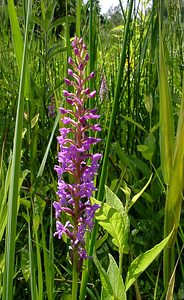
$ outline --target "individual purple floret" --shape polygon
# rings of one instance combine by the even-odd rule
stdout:
[[[93,220],[95,212],[100,206],[90,203],[90,198],[96,190],[94,183],[94,178],[98,170],[101,154],[91,152],[91,147],[101,140],[88,134],[94,132],[101,131],[99,124],[91,124],[91,120],[99,120],[99,116],[96,109],[87,109],[85,104],[87,100],[95,97],[97,91],[92,91],[86,86],[88,81],[94,78],[94,71],[88,76],[85,75],[85,69],[89,59],[89,55],[84,44],[82,39],[75,37],[72,43],[74,58],[69,57],[68,62],[70,66],[68,70],[69,79],[65,78],[65,85],[70,86],[70,91],[64,90],[63,93],[67,103],[72,107],[70,109],[60,108],[60,112],[62,116],[62,120],[64,127],[60,129],[60,136],[57,137],[60,149],[58,155],[58,159],[59,165],[54,167],[58,175],[58,202],[52,203],[55,209],[56,223],[56,231],[54,235],[61,239],[62,235],[66,235],[70,240],[71,258],[73,250],[77,250],[78,256],[78,266],[81,266],[83,259],[88,258],[85,248],[85,235],[86,231],[91,231],[94,225]],[[65,219],[65,223],[61,223],[63,219]],[[71,87],[73,87],[72,92]]]

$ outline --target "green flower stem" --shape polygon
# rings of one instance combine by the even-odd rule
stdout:
[[[122,272],[123,258],[123,253],[121,252],[119,252],[119,271],[122,276]]]
[[[77,248],[76,248],[73,254],[73,270],[72,285],[72,300],[77,300],[78,283],[78,253]]]

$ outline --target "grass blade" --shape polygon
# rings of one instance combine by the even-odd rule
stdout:
[[[171,98],[169,92],[169,86],[167,76],[167,69],[165,61],[164,53],[164,49],[161,30],[160,29],[160,34],[159,39],[160,37],[159,52],[159,82],[160,104],[160,147],[161,163],[162,171],[165,183],[168,184],[169,182],[171,171],[173,161],[174,143],[174,123],[172,109]]]
[[[15,130],[12,161],[11,177],[11,181],[8,202],[8,218],[6,234],[5,267],[4,277],[3,294],[3,300],[11,300],[12,298],[14,267],[15,241],[16,237],[17,211],[18,194],[19,184],[20,162],[21,158],[22,136],[23,122],[24,102],[25,80],[26,67],[27,45],[28,41],[27,37],[28,33],[28,24],[29,16],[31,9],[31,1],[28,1],[28,8],[26,20],[25,38],[24,43],[24,47],[22,59],[20,82],[17,112]],[[13,5],[13,1],[9,1],[9,4]],[[11,14],[15,17],[15,15]]]

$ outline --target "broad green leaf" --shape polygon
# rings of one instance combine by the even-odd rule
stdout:
[[[102,203],[93,198],[92,199],[92,203],[96,203],[102,206],[101,207],[97,212],[96,211],[95,217],[98,222],[112,237],[112,241],[114,245],[118,247],[119,252],[123,253],[124,249],[127,245],[128,241],[129,225],[129,221],[128,217],[126,213],[125,212],[123,217],[116,209],[115,209],[108,204],[106,203]]]
[[[110,262],[107,273],[109,277],[113,292],[114,295],[116,300],[126,300],[126,293],[124,283],[118,267],[114,259],[110,253],[109,256]]]
[[[121,201],[107,186],[105,186],[106,200],[107,204],[108,204],[119,212],[124,218],[125,209],[122,202]]]
[[[125,283],[126,292],[130,287],[144,270],[150,265],[164,248],[167,244],[173,232],[173,230],[165,239],[151,249],[146,252],[139,255],[131,264],[128,269],[128,270]]]
[[[143,145],[138,145],[137,147],[138,151],[140,151],[145,159],[149,160],[151,161],[155,152],[156,145],[155,144],[155,138],[153,134],[151,133],[150,133],[145,140],[145,144]]]
[[[94,258],[94,262],[99,272],[101,281],[103,288],[106,292],[107,296],[111,298],[108,299],[114,299],[110,297],[113,297],[113,292],[109,277],[104,269],[101,265],[97,258],[95,256]],[[104,298],[103,300],[105,300]]]

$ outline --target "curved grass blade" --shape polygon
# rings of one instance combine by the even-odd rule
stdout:
[[[28,0],[28,7],[26,21],[25,38],[24,43],[24,47],[21,66],[21,71],[19,91],[17,111],[14,140],[12,162],[11,177],[11,181],[8,202],[8,218],[6,234],[5,257],[5,270],[4,274],[3,295],[3,300],[11,300],[12,298],[14,267],[15,241],[16,237],[17,211],[19,182],[20,164],[21,158],[22,136],[23,122],[24,102],[25,82],[26,66],[28,42],[28,30],[29,18],[31,10],[31,0]],[[9,1],[9,4],[13,5],[13,1]]]

